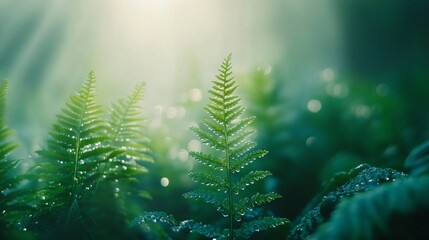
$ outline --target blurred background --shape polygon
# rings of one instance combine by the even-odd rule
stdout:
[[[257,130],[256,140],[260,148],[267,149],[271,153],[251,167],[270,170],[275,174],[258,187],[260,191],[275,191],[285,196],[267,207],[278,216],[294,219],[320,188],[335,172],[347,170],[362,163],[403,170],[402,163],[412,148],[429,138],[429,82],[429,2],[424,0],[394,1],[390,0],[368,1],[337,0],[265,1],[246,0],[230,1],[208,0],[116,0],[68,1],[40,0],[23,1],[0,0],[0,78],[9,80],[8,124],[14,129],[21,148],[16,154],[30,165],[34,152],[44,144],[56,115],[64,105],[68,95],[77,90],[91,69],[97,73],[97,95],[100,103],[107,104],[128,94],[137,82],[145,81],[147,85],[144,115],[147,119],[148,133],[151,137],[156,164],[150,167],[151,172],[141,178],[154,200],[142,203],[143,210],[160,210],[175,214],[179,218],[216,219],[205,211],[205,207],[187,201],[180,195],[195,187],[186,175],[195,163],[187,156],[187,150],[201,150],[201,144],[187,128],[207,116],[203,111],[208,89],[223,58],[229,53],[233,53],[233,70],[240,86],[239,93],[248,110],[246,114],[258,116],[254,126]]]

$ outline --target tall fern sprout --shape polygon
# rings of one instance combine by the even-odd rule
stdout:
[[[204,187],[184,194],[184,198],[202,200],[214,206],[227,220],[226,227],[222,229],[209,224],[205,224],[192,220],[188,220],[178,223],[170,216],[158,212],[143,216],[140,221],[150,220],[154,218],[174,225],[173,230],[189,229],[194,232],[199,233],[207,237],[219,239],[232,239],[249,238],[253,233],[286,224],[287,219],[270,216],[260,218],[254,208],[281,197],[281,196],[273,192],[269,193],[252,193],[248,187],[270,175],[269,171],[251,171],[243,175],[239,172],[256,160],[266,155],[267,151],[255,149],[256,143],[248,139],[256,132],[248,126],[256,117],[243,117],[244,107],[240,105],[240,98],[234,94],[237,87],[232,75],[231,66],[231,54],[225,58],[213,83],[213,87],[210,91],[210,103],[204,108],[211,118],[202,120],[202,126],[191,128],[203,143],[210,147],[206,152],[190,152],[188,154],[206,167],[201,166],[189,174],[190,178],[194,181],[203,185]]]

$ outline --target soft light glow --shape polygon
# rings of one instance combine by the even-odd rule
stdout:
[[[310,136],[312,137],[308,137],[306,140],[306,144],[307,146],[311,146],[314,142],[316,139],[314,136]]]
[[[188,150],[191,151],[200,152],[201,150],[201,142],[195,139],[191,140],[188,144]]]
[[[314,99],[308,102],[307,107],[310,112],[316,113],[320,111],[322,107],[322,103],[318,100]]]
[[[191,89],[189,94],[190,96],[190,100],[194,102],[198,102],[202,100],[202,93],[200,89],[194,88],[195,89]]]
[[[353,110],[354,110],[355,115],[360,118],[368,118],[370,116],[371,112],[371,108],[369,106],[361,104],[354,106]]]
[[[326,81],[329,82],[333,81],[335,77],[335,73],[331,68],[327,68],[323,70],[322,71],[320,74],[321,78]]]
[[[161,178],[160,182],[161,186],[166,187],[169,185],[169,179],[165,177]]]
[[[329,84],[326,89],[326,92],[331,96],[340,98],[344,98],[348,95],[349,91],[348,86],[345,84],[339,83],[337,84]]]

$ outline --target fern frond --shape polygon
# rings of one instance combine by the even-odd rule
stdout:
[[[190,199],[203,200],[208,203],[212,204],[216,206],[221,206],[223,201],[223,199],[217,191],[209,190],[205,190],[199,189],[183,194],[183,195],[185,198]]]
[[[202,129],[195,127],[191,127],[191,130],[199,137],[202,142],[203,143],[208,145],[213,148],[217,150],[225,150],[227,147],[224,142],[220,141],[219,137],[213,134],[202,130]]]
[[[236,83],[232,74],[231,55],[228,55],[222,63],[218,74],[213,82],[213,86],[209,91],[209,104],[204,108],[211,119],[203,119],[201,127],[192,127],[191,129],[203,143],[213,149],[209,153],[197,152],[190,152],[189,155],[201,163],[210,167],[210,173],[190,173],[191,179],[204,185],[206,189],[197,190],[183,195],[187,198],[200,199],[216,206],[218,211],[228,218],[228,226],[222,233],[223,238],[234,239],[234,228],[239,225],[240,216],[255,206],[259,206],[280,197],[280,195],[273,193],[262,194],[257,193],[250,197],[242,197],[240,193],[248,186],[270,175],[269,171],[252,171],[240,179],[235,174],[257,159],[267,154],[265,150],[253,150],[257,144],[249,139],[256,131],[248,127],[256,117],[242,117],[246,108],[240,105],[241,98],[233,94],[237,89]],[[274,227],[280,225],[281,221],[270,222],[272,218],[267,218],[246,226],[243,231],[250,231],[250,227],[265,229],[262,225]],[[250,236],[240,232],[240,236]]]
[[[40,163],[36,169],[36,173],[39,177],[42,186],[40,190],[37,194],[40,199],[36,203],[41,214],[58,214],[57,221],[63,224],[63,229],[67,227],[70,221],[75,221],[74,216],[80,216],[81,212],[75,212],[80,209],[80,205],[94,188],[97,180],[100,176],[98,168],[101,163],[106,161],[105,157],[108,152],[112,151],[112,148],[104,144],[108,139],[106,134],[107,124],[100,116],[103,112],[102,107],[95,102],[95,74],[90,72],[88,79],[82,86],[81,90],[74,95],[70,97],[70,101],[66,103],[66,106],[57,117],[57,123],[53,125],[53,130],[50,134],[50,138],[47,142],[46,148],[38,151]]]
[[[199,200],[214,205],[215,209],[227,219],[227,226],[217,226],[203,223],[192,220],[185,220],[180,223],[164,213],[145,213],[137,222],[143,222],[151,220],[153,222],[160,221],[170,224],[174,232],[187,229],[210,238],[229,240],[240,238],[249,238],[253,232],[276,227],[287,223],[287,219],[271,217],[260,218],[246,223],[246,221],[241,222],[241,216],[250,211],[254,207],[260,206],[282,196],[275,193],[252,193],[244,189],[272,174],[267,171],[252,171],[242,177],[236,173],[257,159],[262,157],[268,152],[264,150],[254,150],[256,143],[248,139],[256,132],[248,126],[254,121],[255,117],[242,117],[245,109],[240,104],[240,97],[233,95],[237,88],[231,69],[231,54],[225,58],[209,92],[211,94],[208,105],[204,109],[211,119],[202,119],[200,126],[190,128],[203,143],[210,148],[202,152],[190,151],[189,156],[193,158],[200,164],[207,166],[201,168],[197,167],[188,175],[193,181],[203,185],[203,187],[183,194],[184,198]],[[251,219],[255,219],[259,214],[255,211],[251,214]]]
[[[227,185],[224,179],[217,175],[216,175],[209,173],[210,174],[204,173],[195,173],[193,172],[189,174],[189,177],[195,182],[199,183],[203,185],[212,187],[220,190],[217,191],[225,190],[227,187]]]
[[[202,235],[209,238],[224,239],[224,234],[222,234],[221,229],[209,224],[204,224],[200,222],[197,222],[193,220],[183,220],[175,230],[177,231],[181,231],[187,229],[188,229],[192,232],[194,232]]]
[[[250,164],[256,160],[263,157],[267,154],[267,151],[263,150],[258,150],[251,152],[238,159],[234,162],[232,162],[231,167],[231,171],[234,172],[239,172],[241,169]]]
[[[263,179],[268,176],[272,175],[271,172],[267,171],[251,171],[240,179],[234,186],[235,192],[237,192],[241,190],[243,190],[249,186],[254,184],[255,182]]]
[[[145,84],[140,82],[134,89],[127,99],[122,99],[112,104],[112,108],[111,108],[108,132],[110,146],[117,152],[116,156],[109,158],[109,162],[106,162],[104,167],[102,168],[103,174],[107,180],[112,169],[114,174],[119,176],[124,179],[132,179],[138,174],[147,172],[147,170],[143,163],[153,163],[149,146],[148,147],[149,140],[144,136],[145,128],[145,119],[141,115],[142,107],[141,103],[144,99]]]
[[[237,217],[240,215],[244,215],[246,213],[254,207],[259,206],[279,198],[281,198],[281,195],[271,192],[273,193],[269,193],[263,194],[257,193],[252,196],[249,198],[247,197],[241,200],[236,204],[234,209]]]
[[[216,170],[222,170],[226,168],[226,166],[222,159],[216,157],[211,155],[198,152],[189,152],[189,156],[190,156],[195,159],[201,163],[210,167]]]
[[[371,191],[361,193],[340,202],[337,208],[332,214],[328,222],[318,228],[316,232],[312,235],[306,237],[309,239],[333,240],[342,239],[350,239],[354,240],[361,239],[427,239],[429,235],[427,227],[429,223],[427,215],[429,208],[429,194],[427,190],[429,187],[429,176],[414,177],[416,178],[400,179],[394,182],[382,185]]]
[[[270,216],[268,217],[263,217],[256,220],[253,220],[249,222],[243,223],[240,229],[235,230],[234,232],[236,237],[246,239],[250,238],[253,233],[277,227],[278,226],[283,225],[289,222],[286,218],[278,218]]]

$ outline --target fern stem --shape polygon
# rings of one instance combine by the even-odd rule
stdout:
[[[232,174],[230,164],[229,151],[229,147],[227,147],[226,151],[227,169],[227,177],[228,187],[228,191],[229,219],[229,239],[234,239],[233,224],[233,212],[234,214],[233,201],[232,182]]]
[[[223,110],[223,116],[224,140],[225,144],[226,142],[225,157],[227,165],[226,174],[227,172],[228,196],[228,206],[229,228],[229,239],[232,240],[234,239],[234,225],[233,227],[234,219],[234,214],[233,197],[232,186],[233,188],[232,179],[232,175],[230,157],[230,153],[228,137],[228,126],[226,120],[226,110],[224,105]],[[223,102],[227,101],[226,100],[225,98],[226,94],[226,78],[224,82],[223,93]]]

